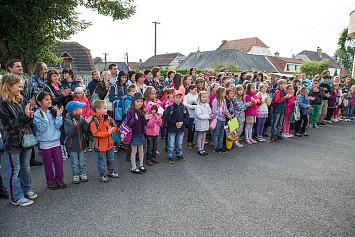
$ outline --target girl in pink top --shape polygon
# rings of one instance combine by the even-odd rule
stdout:
[[[252,139],[252,132],[253,126],[256,121],[257,111],[257,106],[261,104],[257,97],[255,92],[256,88],[255,84],[251,83],[250,82],[247,86],[246,90],[245,101],[246,103],[251,102],[254,104],[248,107],[247,108],[245,114],[246,118],[245,125],[245,142],[250,145],[254,143],[258,143],[256,141]]]
[[[89,119],[87,118],[91,117],[91,113],[90,104],[87,98],[85,97],[84,92],[82,87],[76,87],[74,91],[74,96],[75,94],[73,101],[76,101],[87,104],[86,105],[86,106],[82,108],[82,112],[81,116],[85,119]],[[87,151],[92,152],[92,150],[89,145],[89,141],[88,137],[90,136],[85,136],[87,137],[86,141],[87,147]],[[86,152],[86,150],[83,151]]]
[[[151,167],[154,163],[158,163],[160,162],[156,159],[157,151],[157,139],[159,135],[160,128],[162,125],[162,115],[158,113],[158,109],[159,105],[156,103],[152,102],[148,102],[147,109],[148,115],[150,114],[154,115],[149,119],[146,130],[147,147],[146,160],[147,158],[146,164]]]
[[[286,88],[287,92],[287,94],[291,94],[292,96],[291,98],[287,98],[285,102],[285,110],[283,126],[283,132],[282,137],[289,138],[294,136],[289,133],[290,124],[289,119],[289,117],[291,112],[293,108],[295,103],[295,99],[294,94],[295,91],[292,85],[288,85]]]
[[[219,84],[218,83],[214,83],[209,87],[209,91],[208,92],[210,96],[210,106],[212,109],[212,103],[213,101],[216,97],[216,91],[219,86]]]

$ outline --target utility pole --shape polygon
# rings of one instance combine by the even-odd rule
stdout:
[[[129,63],[128,56],[128,52],[126,52],[126,57],[128,70],[129,68],[128,61]]]
[[[153,22],[151,23],[155,24],[155,39],[154,54],[154,66],[157,66],[156,52],[157,40],[157,24],[160,24],[160,22]]]
[[[105,66],[105,70],[107,70],[107,57],[108,53],[104,53]]]

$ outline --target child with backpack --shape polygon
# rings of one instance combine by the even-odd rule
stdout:
[[[113,178],[119,178],[119,175],[115,172],[114,167],[114,158],[113,143],[112,134],[117,131],[117,127],[114,121],[107,113],[107,105],[105,101],[100,100],[96,100],[94,103],[92,113],[93,118],[90,124],[90,130],[94,138],[94,149],[98,157],[98,171],[100,179],[103,183],[109,182],[109,176]],[[108,172],[106,172],[105,163],[105,157],[106,157],[108,169]]]
[[[128,92],[127,97],[123,100],[122,107],[122,119],[125,120],[126,120],[126,116],[128,108],[130,104],[133,100],[135,92],[136,94],[137,92],[137,86],[134,84],[132,84],[128,86]],[[131,151],[132,151],[131,148],[130,144],[124,144],[127,145],[126,158],[127,161],[130,161]]]
[[[187,139],[188,144],[188,148],[193,148],[195,144],[194,139],[194,134],[195,130],[194,123],[194,118],[195,110],[197,106],[197,96],[198,98],[197,90],[197,86],[193,84],[188,87],[188,94],[184,97],[183,102],[183,103],[186,107],[188,110],[190,116],[188,124],[188,141]]]
[[[288,95],[289,94],[293,96],[285,100],[285,112],[283,126],[283,132],[282,137],[286,138],[290,138],[294,136],[289,133],[290,126],[290,123],[289,118],[290,120],[290,115],[292,111],[295,104],[294,90],[293,86],[291,85],[287,85],[286,90]]]
[[[36,97],[36,101],[38,108],[34,114],[34,123],[36,135],[37,140],[40,142],[40,147],[45,170],[45,174],[47,183],[47,187],[52,190],[60,188],[65,188],[66,186],[64,182],[63,163],[62,153],[60,141],[61,134],[60,129],[63,123],[63,119],[62,115],[64,107],[62,107],[58,110],[52,108],[51,99],[52,97],[50,93],[46,92],[40,92]],[[53,163],[55,168],[55,174],[53,171]]]
[[[146,108],[144,104],[144,99],[141,93],[137,92],[134,96],[134,100],[131,102],[127,112],[127,121],[128,125],[132,130],[132,139],[130,144],[132,149],[131,158],[131,163],[132,167],[131,172],[135,174],[141,174],[147,172],[147,171],[143,165],[144,154],[143,151],[145,127],[148,123],[149,119],[153,117],[152,114],[148,115],[146,113]],[[137,150],[139,157],[139,168],[137,168],[136,163],[136,158]]]
[[[287,81],[281,78],[278,82],[278,88],[273,95],[273,101],[271,106],[273,110],[273,122],[271,132],[271,141],[277,142],[278,141],[283,139],[281,136],[283,122],[284,118],[285,106],[285,100],[291,98],[292,96],[291,94],[287,94],[286,91]]]
[[[161,134],[161,138],[165,140],[166,148],[167,150],[167,126],[166,115],[166,111],[169,105],[171,105],[173,102],[173,94],[175,90],[175,88],[168,88],[167,91],[167,97],[166,99],[162,101],[161,106],[164,110],[163,117],[162,116],[163,124],[160,130]]]
[[[174,95],[174,103],[169,106],[166,111],[167,128],[168,132],[167,162],[174,165],[175,161],[173,159],[173,152],[175,149],[176,158],[180,161],[185,161],[185,159],[182,155],[182,145],[184,133],[184,125],[188,124],[189,115],[186,107],[181,103],[182,99],[182,92],[179,90],[175,90]]]
[[[146,133],[147,146],[146,159],[146,165],[151,166],[155,163],[160,163],[158,159],[156,158],[157,152],[157,139],[159,135],[160,126],[162,125],[162,114],[158,114],[158,109],[159,105],[153,102],[149,102],[147,106],[147,114],[152,116],[149,120],[147,124]]]
[[[307,93],[308,90],[307,87],[302,87],[297,93],[296,101],[297,100],[298,101],[300,109],[301,119],[295,123],[295,136],[301,137],[302,135],[307,136],[309,135],[305,132],[308,121],[308,114],[311,114],[313,109],[309,102],[309,99]]]
[[[91,115],[90,103],[86,97],[85,98],[84,92],[82,87],[76,87],[74,91],[74,96],[75,94],[73,101],[77,101],[81,103],[85,103],[86,105],[86,106],[82,108],[82,112],[81,116],[85,119],[86,119],[92,116]],[[88,152],[92,152],[92,150],[89,146],[89,136],[85,136],[87,150]],[[86,150],[83,151],[86,152]]]
[[[90,117],[85,119],[81,116],[82,110],[86,105],[85,103],[81,103],[77,101],[72,101],[67,104],[66,109],[68,113],[64,120],[65,141],[65,145],[71,159],[71,165],[73,176],[72,182],[75,184],[79,184],[81,182],[87,182],[88,180],[86,172],[86,158],[84,154],[86,147],[86,143],[84,134],[90,132],[88,123],[90,123],[92,118]]]

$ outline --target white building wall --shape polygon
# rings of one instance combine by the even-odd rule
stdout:
[[[256,46],[253,46],[251,50],[248,53],[248,54],[263,55],[271,56],[270,50],[268,48]]]

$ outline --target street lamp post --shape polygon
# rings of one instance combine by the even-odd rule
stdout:
[[[157,44],[157,24],[160,24],[160,22],[152,22],[155,26],[155,38],[154,53],[154,65],[156,68],[157,64],[156,52]]]

